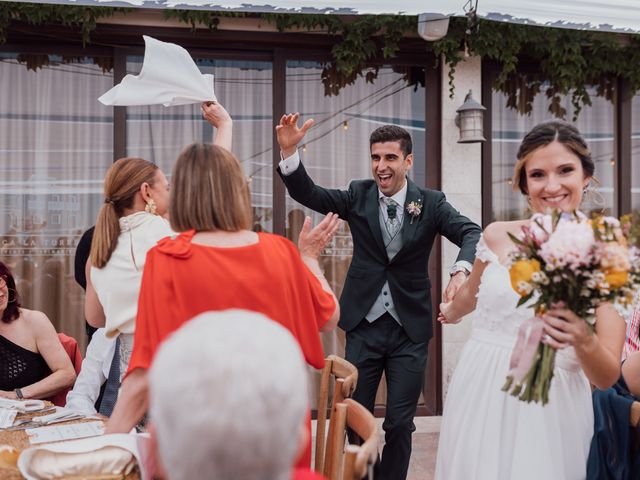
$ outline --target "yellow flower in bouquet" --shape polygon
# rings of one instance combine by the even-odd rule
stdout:
[[[612,270],[605,272],[605,280],[609,285],[610,289],[617,289],[621,287],[627,283],[628,277],[628,271]]]
[[[529,285],[535,272],[540,272],[541,268],[540,262],[535,259],[522,259],[513,263],[510,268],[510,279],[512,287],[520,296],[528,295],[531,291],[532,287]]]

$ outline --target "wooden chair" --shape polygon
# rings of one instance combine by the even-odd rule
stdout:
[[[329,470],[325,475],[331,480],[362,480],[367,474],[369,480],[373,480],[373,466],[377,458],[380,433],[374,415],[353,399],[346,399],[336,406],[335,417],[335,428],[332,433],[332,438],[329,444],[327,455],[331,454],[332,462],[329,466]],[[364,442],[359,445],[345,445],[345,440],[347,428],[356,434]]]
[[[358,373],[356,367],[344,359],[334,355],[329,355],[325,360],[325,366],[322,372],[317,408],[317,426],[314,470],[319,473],[327,475],[324,470],[327,462],[331,463],[330,455],[326,443],[326,439],[331,437],[333,429],[335,406],[352,395],[356,385]],[[327,412],[330,388],[332,377],[334,386],[332,397],[328,433],[326,428]]]

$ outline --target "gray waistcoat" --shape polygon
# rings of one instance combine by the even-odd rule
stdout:
[[[393,299],[389,287],[388,281],[385,281],[384,285],[370,310],[365,317],[369,322],[373,322],[381,316],[386,311],[400,324],[400,320],[395,308]],[[395,255],[399,252],[402,247],[402,228],[404,228],[404,220],[407,215],[403,215],[403,225],[393,239],[390,236],[385,225],[383,214],[381,209],[379,209],[379,218],[382,236],[389,260],[393,259]]]

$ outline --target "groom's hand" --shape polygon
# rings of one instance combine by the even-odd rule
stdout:
[[[288,114],[281,117],[279,125],[276,126],[276,134],[278,143],[280,147],[283,158],[286,158],[295,153],[297,146],[304,137],[309,128],[314,124],[314,120],[310,119],[304,122],[302,126],[298,127],[299,112],[294,114]]]
[[[458,290],[466,280],[467,277],[464,272],[460,271],[455,274],[451,277],[449,282],[443,294],[443,303],[448,303],[452,301],[456,294]]]

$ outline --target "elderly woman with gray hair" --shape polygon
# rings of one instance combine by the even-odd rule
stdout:
[[[230,310],[222,312],[206,312],[188,322],[165,341],[158,351],[149,375],[151,426],[157,465],[163,465],[163,475],[167,480],[200,479],[206,471],[206,477],[221,480],[291,480],[294,463],[308,434],[304,422],[308,404],[306,365],[297,341],[288,330],[262,314],[240,310]],[[294,479],[322,478],[308,471],[296,470],[293,474]],[[205,364],[216,368],[201,368]]]

